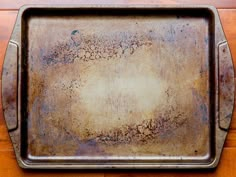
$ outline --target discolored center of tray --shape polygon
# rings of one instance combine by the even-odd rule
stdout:
[[[211,153],[210,98],[210,50],[211,39],[209,35],[211,20],[207,15],[197,15],[181,12],[169,14],[165,12],[156,14],[131,14],[101,13],[89,14],[85,13],[69,14],[29,14],[25,22],[27,27],[27,66],[25,70],[27,78],[26,98],[27,102],[23,109],[27,111],[27,154],[30,159],[70,159],[134,159],[144,158],[173,160],[178,159],[196,161],[209,159]]]

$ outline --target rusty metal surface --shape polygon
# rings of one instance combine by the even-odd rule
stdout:
[[[227,129],[229,128],[231,120],[232,114],[233,113],[228,111],[233,109],[234,103],[234,89],[233,85],[234,83],[232,78],[234,75],[234,70],[228,45],[226,41],[220,44],[219,45],[219,89],[220,101],[219,106],[220,110],[219,114],[220,114],[219,124],[220,128]]]
[[[4,66],[3,69],[3,73],[2,73],[5,77],[2,78],[2,82],[8,84],[3,84],[2,87],[3,92],[1,93],[3,94],[5,99],[3,99],[3,108],[7,125],[8,131],[13,130],[17,128],[17,105],[16,101],[17,97],[17,70],[18,52],[18,48],[17,44],[13,42],[9,42],[8,47],[8,51],[9,51],[5,56]]]
[[[94,6],[90,12],[87,6],[75,8],[69,7],[65,8],[57,6],[46,8],[42,6],[36,7],[23,7],[19,13],[15,28],[12,35],[12,39],[20,47],[19,56],[18,87],[14,84],[3,82],[3,103],[5,107],[11,104],[6,93],[8,87],[12,87],[19,92],[12,102],[18,105],[18,110],[9,109],[17,114],[11,119],[5,110],[4,114],[7,124],[11,120],[18,126],[10,133],[14,146],[19,164],[25,168],[180,168],[209,168],[217,165],[230,122],[234,99],[233,67],[229,50],[223,34],[216,10],[209,6],[187,7],[124,7]],[[4,62],[3,81],[8,79],[7,71],[17,73],[17,68],[10,67]],[[18,59],[7,55],[5,59],[13,63]],[[17,75],[12,75],[13,80],[17,81]],[[12,51],[8,48],[7,54]]]

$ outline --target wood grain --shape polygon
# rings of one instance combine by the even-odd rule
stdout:
[[[99,171],[91,173],[90,171],[58,171],[54,170],[50,171],[41,171],[23,170],[18,167],[12,147],[8,134],[2,112],[2,106],[0,103],[0,177],[20,176],[82,176],[80,177],[94,176],[101,177],[99,176],[114,177],[136,177],[143,176],[152,177],[156,176],[167,177],[186,177],[190,176],[197,177],[201,177],[205,176],[210,177],[216,176],[217,177],[236,177],[236,170],[235,172],[236,165],[236,158],[232,158],[236,156],[236,111],[234,109],[233,118],[227,139],[225,145],[220,163],[216,170],[210,171],[175,171],[143,171],[139,172],[135,171],[118,171],[114,172],[110,171]],[[1,73],[6,48],[9,39],[14,25],[17,14],[17,11],[11,10],[0,11],[0,71]],[[236,66],[236,27],[235,23],[236,19],[236,9],[220,9],[219,11],[220,17],[231,51],[234,63]],[[0,4],[0,9],[18,9],[21,4],[26,1],[19,2],[15,4],[11,1],[3,0]],[[236,1],[227,0],[228,1],[218,1],[210,2],[214,5],[225,8],[236,8]],[[174,1],[168,0],[169,3],[175,3],[186,2],[182,0]],[[132,3],[135,1],[121,1],[124,3]],[[35,2],[37,3],[40,1],[30,1],[31,3]],[[55,2],[59,2],[63,3],[64,2],[58,0]],[[154,1],[147,1],[150,3],[154,3]],[[193,2],[197,2],[194,0],[190,1]],[[206,3],[211,1],[205,1]]]
[[[71,0],[67,1],[61,0],[29,0],[31,1],[25,0],[18,1],[10,0],[1,0],[0,7],[0,9],[15,9],[15,10],[19,9],[22,5],[27,4],[76,4],[76,5],[83,4],[126,4],[124,5],[131,4],[181,4],[194,4],[198,5],[202,4],[216,6],[214,7],[221,8],[235,8],[236,6],[235,0],[223,0],[225,1],[219,0],[170,0],[145,0],[147,1],[141,0],[116,0],[118,1],[110,0]]]

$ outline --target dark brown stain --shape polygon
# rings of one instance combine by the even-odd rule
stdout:
[[[170,134],[170,132],[174,132],[177,128],[181,127],[187,120],[187,118],[184,113],[179,113],[177,112],[174,116],[170,114],[176,111],[173,107],[169,107],[171,108],[162,115],[152,119],[143,120],[140,124],[126,125],[111,130],[107,132],[103,132],[97,136],[95,140],[99,143],[110,145],[136,143],[140,144],[154,141],[158,140],[161,136],[165,135],[165,133]]]
[[[53,65],[59,63],[67,64],[72,63],[76,60],[80,60],[85,61],[103,59],[108,59],[126,57],[133,54],[139,47],[152,45],[151,36],[152,31],[146,34],[136,34],[125,32],[116,33],[110,36],[108,35],[98,36],[94,35],[84,36],[77,31],[79,30],[73,30],[71,36],[71,40],[69,41],[61,42],[56,45],[50,50],[48,55],[43,56],[43,61],[48,65]]]

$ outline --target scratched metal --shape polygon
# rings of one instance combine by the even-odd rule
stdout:
[[[26,161],[20,165],[26,167],[33,163],[39,164],[49,163],[62,165],[68,163],[79,164],[84,161],[93,164],[97,167],[102,163],[112,169],[112,163],[128,163],[127,168],[134,163],[157,163],[170,164],[194,164],[198,167],[205,163],[205,168],[213,162],[215,152],[214,143],[215,131],[214,122],[219,123],[222,129],[227,129],[231,119],[228,115],[229,107],[233,105],[231,97],[220,102],[221,111],[220,115],[227,114],[228,118],[220,117],[218,121],[214,120],[215,114],[215,104],[218,82],[214,72],[218,71],[216,63],[212,61],[215,57],[214,38],[212,25],[215,24],[211,13],[212,9],[196,11],[192,11],[164,11],[160,13],[148,12],[126,14],[127,11],[104,13],[100,12],[75,14],[64,10],[61,14],[55,11],[42,13],[36,13],[29,11],[24,14],[22,41],[22,52],[20,86],[21,120],[19,124],[23,133],[21,139],[21,151]],[[220,64],[221,79],[219,83],[222,95],[230,95],[234,91],[232,78],[233,70],[228,74],[223,66],[232,67],[230,53],[227,47],[228,58],[222,60],[227,64]],[[230,84],[221,86],[223,77],[228,77]],[[81,165],[80,168],[92,166]]]
[[[132,155],[151,155],[196,156],[206,156],[209,152],[209,86],[208,59],[209,55],[208,40],[208,21],[203,18],[179,18],[175,16],[169,16],[164,18],[135,16],[123,17],[118,16],[98,17],[83,16],[66,18],[32,17],[28,23],[29,27],[28,36],[29,40],[28,77],[28,120],[29,124],[28,135],[29,153],[33,156],[58,156],[65,155],[69,156],[78,155],[123,156]],[[39,39],[47,38],[47,42]]]

